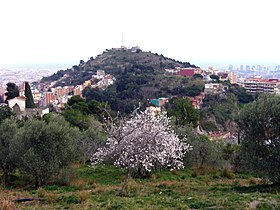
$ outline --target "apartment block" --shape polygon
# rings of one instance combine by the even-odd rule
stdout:
[[[252,93],[279,93],[280,84],[280,80],[278,79],[272,79],[254,78],[248,78],[244,80],[244,88],[245,88],[247,92]]]

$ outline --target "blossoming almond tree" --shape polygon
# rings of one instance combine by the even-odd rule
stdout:
[[[105,147],[101,148],[92,156],[91,160],[93,165],[103,162],[107,157],[113,157],[115,161],[114,164],[118,167],[127,169],[127,174],[119,194],[122,195],[127,183],[128,179],[131,175],[132,170],[141,168],[149,172],[153,170],[157,164],[172,169],[178,169],[183,168],[183,160],[185,153],[192,147],[180,140],[173,130],[169,127],[169,118],[164,114],[156,115],[151,112],[147,111],[135,114],[130,120],[123,120],[117,124],[112,124],[108,130],[108,138]]]

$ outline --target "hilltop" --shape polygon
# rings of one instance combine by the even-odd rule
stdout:
[[[61,70],[54,74],[48,77],[43,77],[42,82],[51,81],[58,81],[55,86],[66,85],[77,85],[81,84],[85,81],[91,79],[93,74],[98,70],[102,69],[108,74],[112,74],[113,76],[117,76],[125,71],[133,68],[144,69],[149,69],[157,74],[163,74],[165,68],[186,67],[197,67],[187,62],[183,62],[163,56],[156,53],[142,51],[137,47],[129,49],[125,48],[113,48],[109,50],[107,49],[101,54],[97,55],[95,58],[91,57],[87,62],[81,60],[79,64],[75,65],[71,68],[65,70]],[[63,78],[66,73],[67,77]]]

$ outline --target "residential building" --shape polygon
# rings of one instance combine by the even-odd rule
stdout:
[[[83,83],[83,88],[86,88],[87,86],[91,86],[91,80],[88,80]]]
[[[229,72],[228,75],[229,80],[231,84],[237,84],[237,77],[236,73],[232,72]]]
[[[50,92],[45,92],[44,95],[44,107],[45,107],[50,104],[55,100],[56,100],[56,95],[55,97],[54,93]]]
[[[202,70],[199,68],[181,68],[178,72],[177,74],[181,76],[185,76],[190,77],[194,76],[194,74],[202,74]]]
[[[179,70],[175,69],[165,69],[166,72],[172,74],[177,74]]]
[[[77,85],[74,89],[74,96],[82,96],[83,86],[81,85]]]
[[[205,74],[208,75],[217,75],[218,71],[215,67],[209,67],[207,68],[209,69],[205,70]]]
[[[150,102],[152,106],[147,107],[147,110],[149,110],[155,113],[160,113],[162,110],[162,108],[165,104],[166,103],[168,102],[168,98],[160,98],[156,99],[149,99],[149,103]]]
[[[96,77],[98,79],[103,79],[105,76],[105,71],[103,70],[97,70]]]
[[[248,93],[279,93],[280,84],[280,80],[278,79],[272,79],[254,78],[248,78],[244,80],[244,87]]]
[[[74,95],[77,95],[82,96],[83,86],[81,85],[77,85],[74,89]]]
[[[168,101],[168,98],[159,98],[157,99],[151,99],[149,100],[152,105],[156,107],[161,107],[165,105],[165,103],[169,102]]]
[[[8,101],[8,106],[16,113],[18,113],[24,111],[26,107],[25,100],[26,102],[26,97],[24,96],[19,96],[14,98],[13,98],[9,100]]]
[[[196,109],[200,109],[203,102],[204,97],[205,99],[205,94],[206,93],[202,92],[197,96],[193,97],[188,97],[192,102],[192,106]]]
[[[208,83],[204,85],[206,86],[205,87],[204,91],[206,94],[213,93],[222,92],[224,90],[224,86],[220,83]]]
[[[225,81],[229,80],[229,74],[226,72],[219,72],[218,71],[217,76],[219,76],[219,80],[221,81]]]

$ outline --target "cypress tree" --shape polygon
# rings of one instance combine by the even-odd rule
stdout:
[[[7,97],[5,101],[5,103],[8,103],[8,100],[12,99],[18,96],[19,96],[19,91],[18,86],[14,83],[9,82],[8,84],[7,82],[7,89],[6,87],[7,92],[5,94]]]
[[[26,108],[34,108],[36,107],[34,103],[34,101],[31,90],[30,86],[28,82],[25,82],[25,90],[26,104]]]

